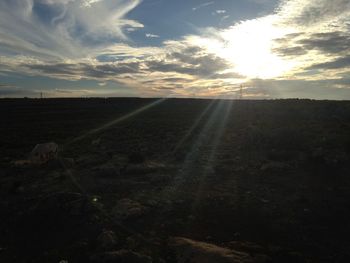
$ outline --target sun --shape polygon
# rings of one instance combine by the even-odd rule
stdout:
[[[282,58],[273,52],[273,41],[278,38],[280,38],[287,34],[292,32],[292,29],[284,27],[284,28],[276,26],[276,17],[272,15],[263,18],[246,21],[238,24],[222,32],[221,35],[226,42],[220,54],[233,64],[235,71],[249,78],[260,78],[262,79],[275,78],[280,76],[294,67],[293,62]]]
[[[199,44],[207,50],[228,61],[232,64],[232,71],[249,78],[257,78],[264,79],[275,78],[281,76],[295,67],[295,62],[286,59],[273,52],[274,40],[294,32],[292,28],[277,26],[276,20],[279,18],[273,15],[257,19],[249,20],[236,24],[228,29],[221,31],[216,40],[210,39],[202,39]]]

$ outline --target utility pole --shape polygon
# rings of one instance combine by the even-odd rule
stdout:
[[[43,92],[40,92],[40,99],[43,99]]]
[[[243,86],[241,83],[240,87],[239,96],[239,100],[242,100],[243,98]]]

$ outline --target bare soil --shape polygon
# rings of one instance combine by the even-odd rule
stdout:
[[[226,249],[238,251],[256,262],[350,262],[350,101],[279,100],[269,101],[242,101],[178,99],[159,100],[155,99],[113,98],[107,99],[0,99],[0,262],[126,262],[182,262],[169,242],[174,237],[182,237],[207,243],[211,250],[223,251],[230,256]],[[42,165],[14,165],[15,160],[26,159],[36,144],[53,141],[59,145],[59,158]],[[206,247],[202,242],[196,247]]]

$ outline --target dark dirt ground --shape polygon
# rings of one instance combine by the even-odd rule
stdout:
[[[247,253],[254,262],[350,262],[350,102],[297,100],[253,101],[238,101],[178,99],[165,100],[120,98],[116,99],[4,99],[0,101],[0,262],[201,262],[178,257],[169,241],[170,237],[180,236]],[[59,158],[43,165],[14,166],[13,161],[26,158],[36,143],[55,141],[59,146]],[[214,260],[209,262],[249,262],[243,260],[231,261]]]

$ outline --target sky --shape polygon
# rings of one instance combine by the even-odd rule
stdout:
[[[244,99],[300,98],[350,100],[350,0],[162,0],[0,0],[0,97],[38,97],[42,91],[45,97],[157,97],[238,98],[242,86]]]

